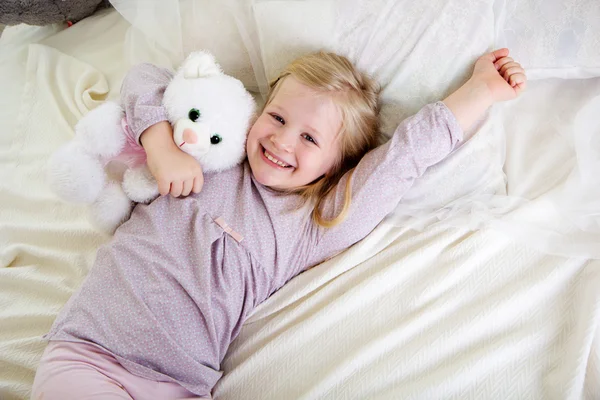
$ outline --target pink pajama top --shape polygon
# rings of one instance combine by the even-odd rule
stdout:
[[[296,275],[346,249],[369,234],[395,206],[412,184],[427,168],[445,158],[462,138],[462,132],[452,112],[441,101],[426,106],[415,115],[402,122],[389,142],[364,155],[351,178],[352,202],[346,221],[328,230],[313,223],[308,207],[298,207],[301,199],[295,195],[284,195],[260,184],[254,178],[247,162],[225,172],[206,175],[202,192],[184,198],[160,197],[148,205],[137,204],[129,220],[117,230],[112,240],[100,248],[94,265],[81,287],[69,300],[47,335],[46,339],[92,343],[110,352],[130,372],[152,380],[177,382],[190,391],[201,396],[208,394],[221,376],[220,365],[232,340],[238,335],[243,323],[257,306]],[[172,76],[170,72],[145,63],[130,70],[122,85],[122,102],[126,110],[128,124],[137,137],[149,126],[167,118],[161,103],[162,95]],[[347,173],[323,204],[323,217],[332,218],[342,210]]]

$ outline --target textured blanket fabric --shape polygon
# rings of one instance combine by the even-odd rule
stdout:
[[[96,248],[106,239],[88,224],[84,208],[63,203],[51,193],[46,184],[45,167],[49,154],[73,134],[72,127],[78,118],[104,98],[109,90],[105,77],[90,66],[46,46],[30,45],[25,73],[26,77],[14,131],[4,132],[2,145],[0,163],[0,300],[0,370],[3,376],[0,382],[0,398],[26,397],[31,385],[37,363],[45,344],[40,338],[50,327],[58,312],[84,278],[95,255]]]

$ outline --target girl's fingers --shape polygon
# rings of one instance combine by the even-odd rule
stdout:
[[[508,55],[509,51],[507,48],[502,48],[489,53],[487,53],[478,58],[480,59],[478,60],[484,60],[492,62],[492,63],[499,59]]]
[[[521,83],[517,83],[513,88],[515,91],[518,96],[522,91],[524,91],[526,88],[527,84],[526,80]]]
[[[171,183],[170,194],[174,197],[178,197],[181,195],[183,188],[183,183],[180,181],[175,181]]]
[[[504,57],[508,56],[509,52],[509,49],[507,48],[502,48],[489,53],[489,57],[492,62],[496,62],[495,61]]]
[[[193,182],[193,191],[194,193],[198,193],[201,191],[203,184],[203,177],[201,176],[199,176],[195,178]]]
[[[183,186],[181,194],[183,196],[188,196],[190,193],[193,187],[193,181],[194,180],[190,179],[183,182]]]
[[[506,70],[510,68],[516,67],[520,67],[522,66],[518,63],[513,61],[505,63],[498,69],[498,71],[502,76]]]
[[[513,87],[522,84],[526,82],[526,76],[523,74],[520,73],[518,74],[511,75],[508,81],[509,84]]]
[[[494,62],[494,67],[495,65],[496,70],[500,70],[501,67],[506,64],[514,61],[511,57],[504,57]]]
[[[160,195],[166,195],[169,193],[170,189],[170,183],[167,181],[161,179],[161,180],[158,181],[158,187]]]
[[[521,91],[525,90],[527,83],[527,78],[524,70],[519,63],[515,62],[512,58],[508,56],[509,52],[508,48],[503,48],[484,55],[482,59],[488,60],[493,62],[495,68],[500,76],[513,88],[517,95],[519,95]]]
[[[504,79],[508,81],[509,77],[515,74],[524,74],[524,69],[519,66],[520,67],[512,67],[507,69],[502,75]]]

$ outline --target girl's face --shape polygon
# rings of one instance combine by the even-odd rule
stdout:
[[[341,128],[341,116],[331,97],[321,94],[301,83],[291,76],[287,76],[281,83],[279,89],[272,100],[265,108],[252,127],[248,135],[246,150],[251,170],[256,180],[266,186],[276,189],[292,189],[308,184],[323,175],[332,167],[340,152],[337,135]]]

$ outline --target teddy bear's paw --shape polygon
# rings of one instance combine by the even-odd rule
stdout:
[[[190,54],[184,62],[182,68],[184,78],[188,79],[192,79],[204,77],[212,75],[217,75],[222,73],[221,67],[217,64],[213,55],[207,52],[201,51],[197,51]]]
[[[123,178],[123,188],[128,197],[132,200],[139,203],[148,203],[159,196],[158,186],[156,181],[146,166],[133,168],[126,171]]]
[[[125,145],[126,140],[121,123],[124,116],[124,110],[120,105],[114,102],[107,101],[87,113],[75,126],[76,140],[82,144],[88,153],[107,158],[113,157],[120,153]]]
[[[112,234],[116,229],[120,225],[129,218],[133,207],[131,200],[127,196],[118,182],[110,181],[106,186],[92,206],[91,211],[93,223],[107,233]]]
[[[104,169],[99,160],[91,156],[84,151],[79,143],[75,142],[70,142],[57,150],[50,158],[47,165],[47,175],[50,187],[61,198],[66,201],[78,203],[93,203],[97,198],[105,185],[106,175]]]

